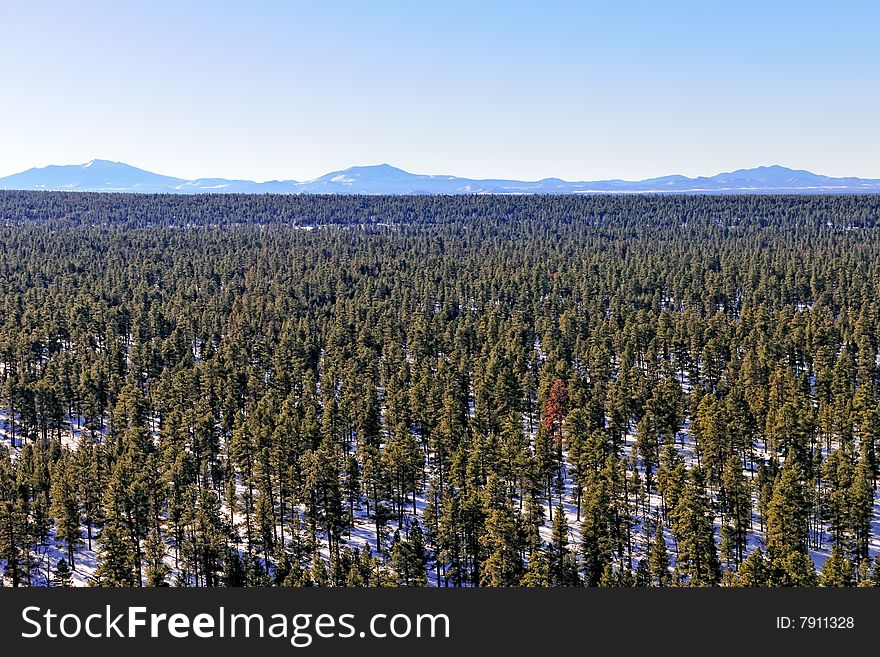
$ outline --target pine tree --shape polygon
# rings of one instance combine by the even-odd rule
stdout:
[[[522,574],[522,563],[517,545],[518,541],[515,523],[509,510],[505,508],[495,508],[490,511],[485,523],[485,534],[482,540],[487,557],[481,566],[480,579],[481,585],[490,587],[513,586],[517,584]]]
[[[871,525],[873,517],[874,493],[871,483],[871,476],[870,469],[863,460],[856,467],[849,493],[849,498],[851,503],[849,523],[854,544],[856,561],[860,564],[869,558],[869,544],[871,536]]]
[[[560,501],[553,522],[551,539],[548,551],[551,560],[550,573],[550,581],[552,586],[561,586],[566,584],[569,579],[567,572],[568,552],[568,535],[569,529],[563,505]]]
[[[853,517],[851,494],[854,482],[854,468],[849,456],[843,449],[833,451],[822,465],[822,477],[828,488],[825,498],[825,515],[828,520],[833,541],[835,545],[844,548],[850,548],[850,535],[849,531]]]
[[[105,506],[108,519],[107,524],[126,533],[126,542],[130,547],[135,570],[134,581],[139,586],[141,582],[143,560],[142,542],[151,526],[150,519],[154,517],[150,496],[151,482],[150,471],[154,466],[152,459],[147,459],[145,444],[148,440],[145,429],[133,429],[124,431],[118,439],[118,449],[124,450],[115,462],[105,495]]]
[[[832,547],[831,555],[826,560],[822,568],[819,578],[819,585],[826,587],[849,587],[854,585],[854,567],[852,561],[845,555],[840,547],[836,545]]]
[[[310,570],[309,577],[314,586],[321,587],[325,587],[329,585],[329,578],[325,562],[319,551],[315,551]]]
[[[864,559],[859,562],[857,570],[857,581],[859,587],[872,587],[871,576],[871,560],[869,557],[868,559]]]
[[[556,379],[551,386],[545,403],[544,414],[544,427],[550,435],[560,440],[562,439],[562,431],[565,419],[568,412],[569,398],[568,390],[565,382],[561,379]]]
[[[367,581],[365,579],[361,568],[359,550],[355,548],[352,561],[347,571],[344,583],[344,586],[350,588],[361,588],[367,586]]]
[[[721,486],[722,473],[726,462],[731,455],[731,441],[729,433],[729,424],[725,407],[714,394],[709,394],[702,397],[698,405],[692,429],[696,442],[697,449],[701,456],[701,464],[705,468],[708,480],[717,486]]]
[[[871,582],[872,586],[876,587],[880,587],[880,554],[873,561],[873,566],[871,570]]]
[[[808,534],[809,502],[802,467],[790,459],[781,470],[769,501],[767,512],[766,546],[768,555],[773,561],[778,558],[785,559],[791,551],[806,555]]]
[[[418,521],[414,519],[410,528],[408,540],[410,545],[409,556],[411,565],[410,570],[412,574],[412,581],[410,585],[424,587],[428,585],[427,575],[428,555],[425,547],[424,534]]]
[[[642,461],[646,478],[646,486],[649,494],[652,486],[654,472],[659,460],[659,451],[661,436],[661,431],[658,420],[651,412],[647,412],[638,422],[636,432],[636,448]]]
[[[759,547],[751,553],[741,564],[738,569],[736,575],[736,585],[746,587],[764,587],[768,585],[770,577],[767,560]]]
[[[677,543],[676,573],[680,581],[685,581],[692,586],[703,586],[717,584],[721,575],[714,535],[714,516],[704,489],[701,472],[695,469],[690,472],[681,498],[677,506],[672,525],[672,530]]]
[[[519,585],[525,587],[547,587],[552,586],[550,573],[551,563],[546,554],[543,550],[538,549],[532,552],[529,559],[527,571],[520,580]]]
[[[657,485],[661,498],[664,521],[669,522],[674,515],[684,487],[687,474],[683,459],[674,446],[670,445],[665,448],[660,460],[657,476]]]
[[[166,579],[170,573],[170,568],[166,565],[164,560],[166,553],[165,547],[158,529],[154,527],[148,535],[145,544],[145,556],[147,564],[145,575],[146,577],[146,585],[150,587],[160,587],[167,586]]]
[[[807,553],[791,550],[783,555],[776,554],[770,557],[769,568],[770,575],[769,582],[770,586],[797,587],[815,586],[817,582],[817,576],[814,563]]]
[[[58,561],[56,566],[53,581],[54,586],[61,587],[69,587],[72,583],[72,573],[67,560],[63,558]]]
[[[582,501],[583,505],[581,535],[581,559],[585,583],[589,586],[598,586],[606,566],[610,564],[613,548],[611,521],[611,494],[607,480],[601,475],[593,478],[587,487]]]
[[[99,537],[98,563],[93,582],[102,587],[131,587],[136,585],[134,552],[124,531],[116,525],[111,523],[105,526]]]
[[[597,586],[605,588],[610,587],[618,587],[622,585],[618,574],[614,569],[613,565],[610,562],[605,564]]]
[[[438,524],[437,545],[436,559],[443,574],[444,582],[448,587],[450,581],[460,587],[464,579],[464,568],[462,550],[462,536],[461,507],[459,498],[447,488],[441,500],[441,511]]]
[[[428,559],[424,544],[424,534],[417,520],[414,520],[405,539],[401,539],[399,532],[395,533],[391,551],[390,567],[395,574],[398,586],[411,586],[422,587],[427,586],[427,565]]]
[[[20,500],[13,501],[4,500],[0,502],[0,554],[5,562],[5,573],[10,579],[13,587],[17,587],[27,580],[29,571],[28,554],[26,547],[27,517]]]
[[[378,575],[379,567],[379,563],[377,558],[373,554],[369,543],[365,542],[364,546],[360,553],[359,560],[359,569],[365,586],[373,586]]]
[[[86,437],[81,437],[80,441],[73,453],[76,488],[79,506],[82,511],[82,519],[86,526],[86,545],[88,550],[92,550],[93,536],[93,526],[103,522],[102,501],[105,485],[102,459],[92,440]]]
[[[394,430],[384,453],[385,463],[393,485],[395,506],[399,525],[403,522],[404,509],[408,499],[411,501],[414,514],[416,509],[415,497],[420,488],[421,481],[424,464],[424,455],[415,437],[407,425],[399,424]]]
[[[70,458],[65,458],[57,462],[52,479],[51,493],[52,501],[51,514],[55,517],[57,537],[65,542],[67,547],[67,557],[69,566],[75,567],[74,556],[75,551],[82,545],[82,533],[80,527],[80,512],[74,484],[71,474]]]
[[[648,561],[649,570],[652,582],[659,587],[664,587],[669,585],[670,581],[670,565],[665,538],[661,522],[657,521],[654,538],[650,545]]]
[[[274,551],[275,543],[276,522],[271,492],[262,484],[258,489],[254,514],[254,520],[257,530],[258,545],[268,565],[271,560],[271,556]]]
[[[731,555],[736,565],[742,562],[747,543],[747,539],[751,521],[751,498],[747,479],[743,475],[741,462],[737,456],[730,456],[726,464],[722,478],[723,500],[723,510],[725,518],[725,528],[732,548]]]

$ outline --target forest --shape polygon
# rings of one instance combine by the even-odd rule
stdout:
[[[388,196],[159,195],[0,191],[0,569],[4,586],[150,586],[493,587],[497,586],[732,587],[880,586],[880,196]]]

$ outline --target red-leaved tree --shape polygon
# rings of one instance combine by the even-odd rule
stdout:
[[[552,385],[545,403],[544,410],[544,426],[547,431],[557,439],[561,439],[563,424],[568,411],[568,403],[569,401],[567,388],[565,382],[561,379],[557,379]]]

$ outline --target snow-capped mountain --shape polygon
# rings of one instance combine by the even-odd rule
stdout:
[[[713,176],[692,178],[674,175],[636,181],[613,180],[574,182],[553,178],[531,181],[462,178],[454,176],[413,174],[387,164],[354,167],[330,173],[310,181],[281,180],[265,182],[211,178],[188,180],[152,173],[123,163],[97,159],[81,165],[57,165],[35,168],[0,179],[0,189],[196,194],[205,193],[350,194],[486,194],[641,193],[788,193],[809,194],[840,193],[880,193],[880,179],[836,178],[774,165],[717,174]]]

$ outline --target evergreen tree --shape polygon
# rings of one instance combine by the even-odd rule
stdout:
[[[157,528],[153,528],[148,535],[145,546],[145,557],[147,562],[146,573],[146,585],[152,587],[158,587],[167,586],[166,579],[171,571],[165,563],[166,550],[160,533]]]
[[[819,578],[819,585],[826,587],[846,587],[853,586],[854,582],[854,569],[852,561],[847,557],[836,544],[832,549],[831,554],[826,560],[822,568]]]
[[[552,586],[550,570],[552,564],[543,550],[534,550],[531,554],[529,559],[527,571],[520,580],[519,585],[526,587],[547,587]]]
[[[67,547],[67,558],[69,567],[75,565],[74,554],[82,543],[82,533],[80,527],[80,519],[79,506],[75,490],[75,485],[70,472],[71,468],[69,459],[63,459],[57,462],[52,480],[51,494],[52,500],[51,513],[55,517],[57,537],[65,542]]]
[[[764,587],[768,585],[770,580],[769,568],[765,556],[759,547],[751,553],[742,563],[737,571],[736,581],[737,585],[745,587]]]
[[[855,469],[849,493],[849,498],[851,503],[849,523],[854,545],[854,552],[857,563],[860,564],[869,558],[869,544],[871,536],[871,524],[873,517],[874,493],[871,483],[871,471],[863,459]]]
[[[63,558],[58,561],[55,569],[53,581],[53,585],[59,587],[69,587],[72,583],[72,573],[67,560]]]
[[[725,466],[722,478],[723,500],[722,508],[725,521],[724,527],[729,535],[732,551],[733,560],[737,564],[741,563],[744,557],[751,520],[751,498],[748,481],[743,474],[740,459],[735,456],[730,456]]]
[[[769,569],[770,573],[769,582],[771,586],[798,587],[816,586],[817,582],[817,576],[814,563],[809,555],[802,552],[792,550],[782,555],[775,555],[770,557]]]
[[[553,523],[551,540],[548,551],[551,556],[550,577],[551,585],[558,586],[568,585],[572,583],[572,574],[569,569],[571,562],[571,557],[568,547],[569,541],[568,537],[569,529],[563,505],[559,502]]]
[[[604,570],[611,562],[613,546],[611,522],[610,523],[611,494],[607,480],[601,476],[596,476],[588,486],[583,501],[581,536],[581,563],[584,573],[584,581],[589,586],[598,586]]]
[[[489,511],[485,524],[485,534],[482,542],[487,556],[481,566],[480,579],[481,585],[490,587],[513,586],[517,584],[522,575],[522,562],[517,546],[517,537],[516,526],[509,511],[504,508],[496,508]]]
[[[664,587],[669,585],[670,581],[670,564],[662,525],[658,520],[656,527],[654,538],[650,545],[649,555],[648,559],[649,563],[649,569],[652,582],[659,587]]]
[[[136,585],[134,552],[127,538],[126,532],[116,525],[111,523],[104,527],[99,537],[98,564],[94,576],[94,583],[103,587],[131,587]]]
[[[880,556],[875,557],[871,571],[871,585],[875,587],[880,586]]]
[[[701,473],[697,470],[692,470],[689,474],[682,496],[677,506],[672,526],[677,543],[676,573],[678,578],[693,586],[703,586],[717,584],[721,575],[714,535],[713,513],[703,486]]]
[[[418,521],[414,521],[406,538],[402,540],[398,532],[396,533],[392,544],[390,566],[395,575],[399,586],[415,586],[422,587],[427,586],[427,565],[428,559],[424,544],[424,535]]]
[[[1,500],[0,505],[0,552],[5,562],[5,572],[13,587],[18,587],[27,581],[29,569],[28,554],[26,548],[27,518],[20,501]]]
[[[789,553],[794,552],[806,555],[807,551],[809,504],[803,472],[799,464],[790,459],[783,467],[773,488],[767,511],[766,545],[768,555],[772,560],[778,558],[785,559]]]

